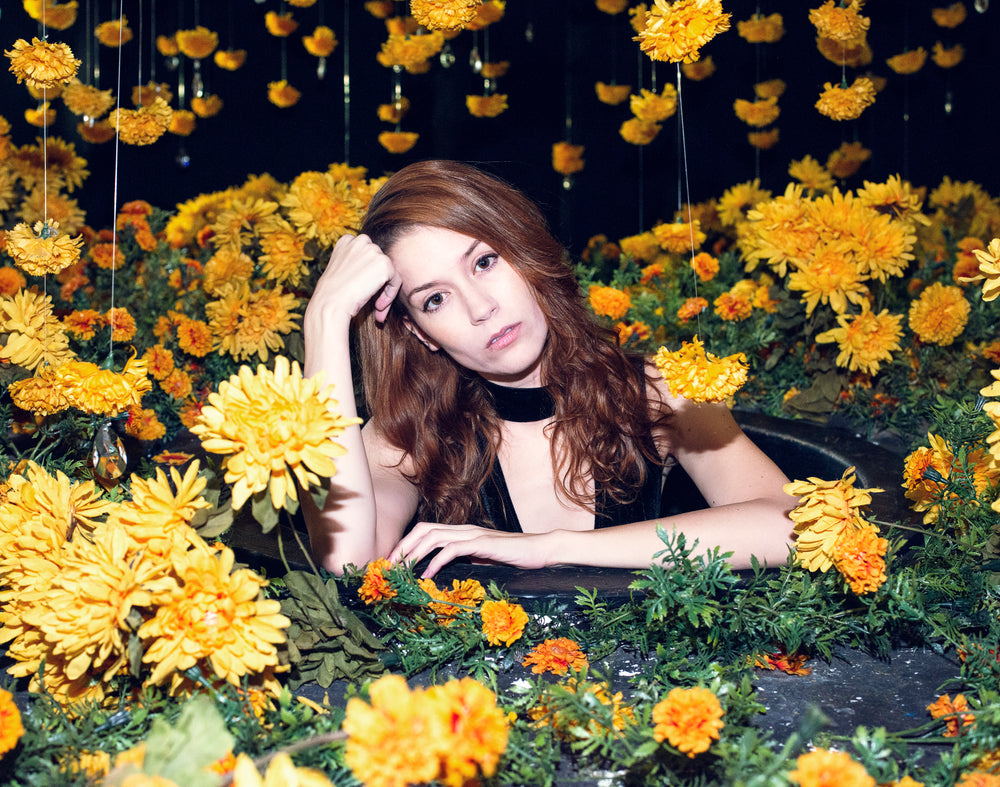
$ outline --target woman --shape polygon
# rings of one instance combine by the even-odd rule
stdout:
[[[418,561],[432,554],[425,577],[459,556],[532,568],[558,564],[643,568],[663,546],[656,527],[681,531],[702,550],[720,545],[737,568],[750,565],[752,555],[774,566],[786,560],[791,529],[785,476],[741,431],[724,405],[698,404],[673,395],[650,362],[626,357],[611,335],[590,318],[563,249],[549,232],[537,207],[518,191],[471,166],[444,160],[413,163],[391,177],[371,201],[360,235],[340,238],[310,302],[304,319],[307,376],[322,371],[338,393],[343,415],[354,416],[349,330],[357,321],[364,390],[370,418],[363,428],[353,427],[341,437],[348,454],[339,459],[324,509],[305,508],[312,548],[323,565],[334,572],[381,557]],[[676,461],[685,468],[711,508],[658,519],[663,468]]]

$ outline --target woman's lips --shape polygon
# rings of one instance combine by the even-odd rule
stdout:
[[[494,350],[499,350],[504,348],[516,340],[520,329],[520,322],[503,328],[492,336],[488,342],[487,349]]]

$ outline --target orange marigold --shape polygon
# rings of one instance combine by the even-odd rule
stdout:
[[[713,303],[715,312],[723,321],[741,321],[748,318],[752,315],[753,305],[752,300],[744,293],[729,291],[718,296]]]
[[[497,601],[485,601],[481,608],[482,630],[490,645],[497,645],[504,644],[508,646],[522,637],[524,628],[528,621],[528,615],[520,605],[511,603],[504,600]]]
[[[785,31],[781,14],[773,13],[767,16],[755,12],[748,20],[737,22],[738,35],[750,43],[774,43],[782,38]]]
[[[700,297],[688,297],[677,312],[677,316],[681,324],[686,324],[689,320],[694,318],[701,314],[709,305],[707,299]]]
[[[886,580],[885,567],[885,556],[889,542],[879,536],[877,527],[869,523],[865,523],[858,527],[845,530],[835,544],[833,550],[833,563],[838,572],[847,580],[852,591],[858,595],[876,591]]]
[[[619,134],[626,142],[636,145],[646,145],[653,141],[661,129],[661,125],[651,121],[644,120],[634,117],[623,122],[619,129]]]
[[[575,145],[565,141],[553,143],[551,156],[553,169],[559,174],[568,175],[581,171],[585,164],[583,157],[584,145]]]
[[[136,330],[136,324],[132,315],[124,308],[119,307],[110,309],[105,316],[106,323],[112,327],[112,340],[118,342],[126,342],[131,340],[135,336]]]
[[[701,281],[706,282],[712,280],[718,272],[720,267],[719,260],[705,252],[701,252],[692,258],[690,265]]]
[[[385,575],[385,571],[393,565],[388,559],[380,558],[368,563],[362,584],[358,591],[359,597],[368,605],[398,596],[397,591],[393,589]]]
[[[175,35],[176,44],[181,53],[192,59],[204,59],[214,52],[218,45],[219,34],[203,26],[199,25],[193,29],[185,30],[178,30]]]
[[[265,13],[265,25],[269,33],[276,37],[287,37],[297,29],[299,23],[294,19],[291,12],[281,14],[272,10]]]
[[[927,707],[928,713],[935,719],[945,718],[946,722],[946,729],[942,736],[947,737],[957,737],[961,731],[961,727],[970,726],[974,723],[974,715],[966,712],[970,709],[964,694],[957,694],[953,701],[947,693],[939,697],[936,701]]]
[[[588,666],[588,660],[576,641],[568,638],[547,639],[533,648],[531,652],[526,655],[522,661],[523,666],[532,668],[532,673],[539,674],[547,672],[558,675],[566,674],[569,670],[580,671]]]
[[[675,686],[666,697],[653,707],[652,718],[655,725],[654,738],[659,742],[666,740],[672,746],[687,754],[691,758],[708,749],[712,741],[720,739],[719,732],[724,726],[722,719],[724,712],[718,697],[709,689],[702,687],[679,688]]]
[[[614,320],[623,318],[631,306],[631,297],[627,291],[608,286],[591,285],[589,292],[589,300],[594,313],[600,316],[606,316]]]
[[[20,712],[14,701],[12,693],[4,689],[0,689],[0,757],[15,747],[24,733]]]
[[[877,781],[870,776],[862,765],[854,760],[846,752],[817,749],[797,757],[796,768],[788,774],[792,782],[803,787],[875,787]]]
[[[415,145],[420,135],[415,132],[404,132],[398,131],[394,132],[384,131],[378,135],[378,141],[380,145],[390,153],[399,154],[407,152]]]
[[[963,2],[956,2],[947,7],[933,8],[931,12],[934,23],[940,27],[951,28],[956,27],[966,20],[967,13],[966,8]]]
[[[299,101],[302,93],[292,86],[285,80],[281,80],[268,83],[268,99],[271,103],[280,108],[287,108],[294,105]]]

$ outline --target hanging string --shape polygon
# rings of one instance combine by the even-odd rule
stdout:
[[[644,190],[644,145],[636,145],[637,150],[638,170],[637,184],[638,194],[638,233],[644,232],[645,223]],[[640,48],[636,47],[637,59],[637,82],[636,95],[641,95],[643,84],[643,66],[645,58],[644,54]]]
[[[350,161],[350,105],[351,101],[349,44],[350,40],[350,2],[344,2],[343,31],[343,94],[344,116],[344,163],[349,165]]]
[[[113,176],[113,185],[112,242],[111,257],[112,261],[110,279],[110,307],[109,311],[111,327],[109,339],[108,364],[113,363],[115,310],[116,262],[118,225],[117,218],[118,187],[119,179],[120,136],[120,131],[115,136]],[[116,101],[116,117],[120,120],[122,73],[123,25],[119,24],[119,44],[117,48]],[[123,6],[124,0],[119,1],[119,19],[123,14]]]
[[[692,262],[695,254],[695,242],[690,191],[689,174],[684,115],[681,66],[679,62],[676,67],[676,80],[678,109],[677,110],[680,146],[680,167],[682,175],[687,208],[686,220],[688,227]],[[692,265],[692,277],[694,284],[694,295],[698,297],[698,277],[695,273]],[[698,334],[702,334],[701,316],[700,311],[696,318],[698,325]],[[683,217],[683,202],[678,209]],[[682,181],[680,176],[678,182],[679,190]]]

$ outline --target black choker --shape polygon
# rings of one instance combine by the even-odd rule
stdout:
[[[536,422],[552,417],[555,411],[554,401],[546,388],[517,388],[498,385],[482,378],[482,383],[493,401],[497,414],[502,420],[512,422]]]

